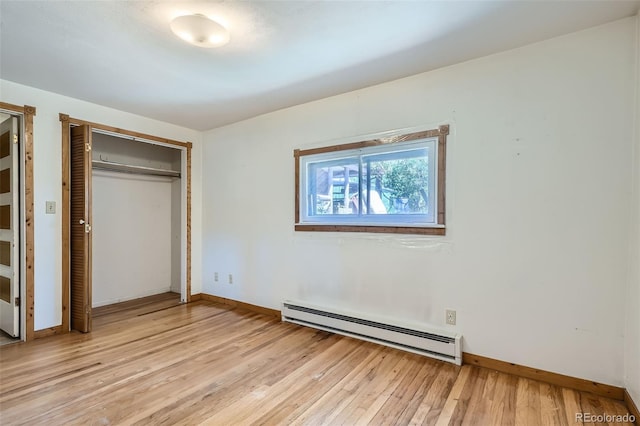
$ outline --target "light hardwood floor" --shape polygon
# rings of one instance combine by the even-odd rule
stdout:
[[[215,425],[279,424],[381,424],[574,425],[576,412],[626,414],[627,410],[622,402],[616,401],[472,366],[457,366],[374,344],[281,322],[272,317],[202,301],[178,306],[168,299],[145,304],[104,308],[94,317],[94,332],[85,335],[76,333],[0,347],[0,424],[95,425],[124,424],[207,424]]]

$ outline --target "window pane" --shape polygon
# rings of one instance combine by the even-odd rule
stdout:
[[[363,156],[363,176],[364,188],[363,213],[372,214],[419,214],[423,215],[429,213],[429,193],[430,189],[428,149],[415,149],[417,150],[404,151],[368,156]]]
[[[438,192],[443,183],[439,176],[439,171],[444,169],[444,156],[440,157],[439,145],[441,136],[435,131],[449,131],[444,125],[442,129],[428,131],[432,136],[419,132],[403,135],[404,142],[372,140],[307,150],[297,150],[294,154],[298,162],[298,180],[296,201],[297,215],[296,230],[360,232],[359,227],[365,232],[404,232],[403,228],[412,233],[435,235],[444,235],[444,215],[437,215],[440,205],[444,206],[444,196]]]
[[[359,158],[347,158],[309,164],[308,194],[309,198],[308,203],[308,216],[321,215],[353,215],[358,213],[359,170]]]

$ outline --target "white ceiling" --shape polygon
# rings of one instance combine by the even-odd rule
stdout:
[[[578,0],[490,1],[169,1],[147,0],[123,1],[60,1],[0,0],[0,78],[76,98],[199,130],[206,130],[278,109],[388,81],[538,41],[633,15],[640,9],[640,0],[582,1]],[[176,38],[169,29],[169,20],[182,12],[202,13],[220,19],[231,31],[231,42],[221,49],[203,49],[189,45]]]

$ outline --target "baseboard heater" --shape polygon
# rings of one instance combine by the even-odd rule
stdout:
[[[461,346],[461,336],[456,333],[430,329],[413,324],[409,325],[393,321],[378,319],[358,313],[340,311],[312,305],[305,302],[284,301],[282,312],[282,320],[288,322],[336,333],[396,348],[461,365],[462,361]]]

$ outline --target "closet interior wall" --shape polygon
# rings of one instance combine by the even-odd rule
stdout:
[[[181,249],[181,180],[179,176],[181,168],[181,150],[95,132],[92,137],[93,183],[93,299],[92,306],[96,307],[169,291],[180,293]],[[135,166],[127,172],[102,169],[111,165]],[[162,170],[174,173],[179,177],[150,173],[148,169]],[[135,167],[140,167],[145,173],[135,172]]]

